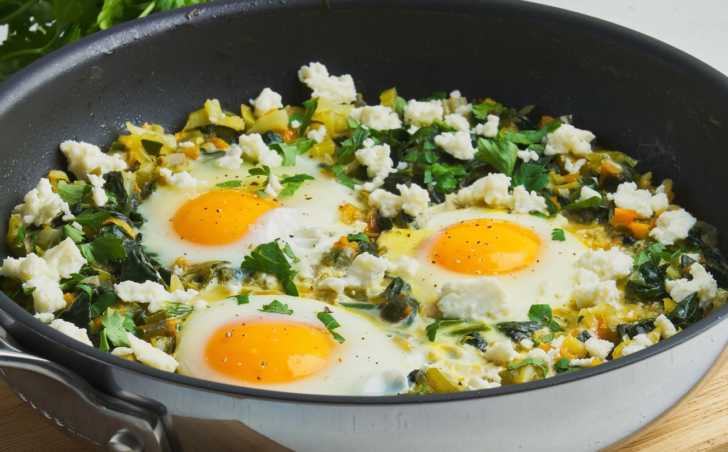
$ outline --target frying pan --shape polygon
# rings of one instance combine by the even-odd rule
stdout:
[[[728,153],[724,151],[728,113],[728,80],[712,68],[658,41],[603,21],[549,7],[515,1],[356,0],[219,2],[160,15],[98,34],[44,58],[0,86],[0,190],[0,213],[5,216],[49,169],[63,167],[57,143],[72,138],[108,145],[126,120],[159,122],[168,127],[182,126],[186,114],[211,96],[231,105],[249,99],[265,85],[281,91],[289,104],[303,100],[308,94],[296,80],[296,68],[311,61],[323,61],[335,73],[352,73],[364,97],[372,101],[380,90],[396,85],[408,99],[455,87],[470,96],[492,96],[509,105],[537,104],[539,111],[575,115],[576,124],[594,130],[604,147],[620,149],[638,157],[657,178],[673,177],[679,202],[701,218],[728,232],[728,212],[718,208],[728,190]],[[728,341],[727,306],[656,346],[598,367],[525,384],[471,392],[418,396],[359,397],[302,395],[236,387],[163,372],[111,356],[77,342],[42,324],[4,295],[0,297],[0,370],[18,393],[65,428],[111,450],[183,451],[206,450],[393,450],[579,451],[599,449],[632,433],[675,403],[705,374]]]

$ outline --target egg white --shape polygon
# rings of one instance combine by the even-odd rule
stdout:
[[[171,221],[178,209],[187,201],[215,188],[215,184],[236,179],[243,180],[249,176],[250,164],[236,170],[224,169],[216,166],[213,161],[199,161],[192,163],[189,172],[196,180],[203,182],[194,188],[183,188],[172,186],[159,186],[140,206],[139,210],[146,220],[141,230],[145,247],[156,255],[162,264],[169,266],[180,256],[192,263],[213,260],[227,260],[233,265],[239,265],[243,258],[258,245],[282,238],[292,246],[295,254],[301,260],[296,264],[303,276],[311,277],[311,268],[341,235],[360,231],[363,225],[346,225],[339,221],[339,206],[345,203],[357,204],[353,191],[321,173],[316,161],[299,155],[295,166],[275,168],[271,173],[279,175],[307,174],[313,176],[315,180],[308,180],[290,197],[279,199],[280,206],[269,211],[260,217],[244,237],[233,243],[215,246],[197,244],[181,239],[173,228]]]
[[[405,391],[407,387],[407,374],[422,365],[422,355],[407,352],[395,343],[391,335],[383,331],[368,318],[357,315],[343,307],[332,306],[319,301],[283,295],[253,295],[248,304],[239,305],[234,301],[223,301],[207,309],[193,312],[183,325],[175,355],[180,364],[178,372],[190,376],[232,384],[288,392],[316,394],[377,395],[394,394]],[[336,344],[327,367],[315,374],[302,379],[286,383],[258,384],[236,380],[213,369],[205,362],[204,351],[208,339],[215,330],[233,320],[247,321],[269,319],[275,321],[293,321],[308,324],[318,328],[324,327],[315,315],[326,308],[330,309],[332,315],[341,326],[335,330],[345,338],[345,343]],[[288,305],[294,312],[291,316],[260,312],[260,308],[276,299]]]
[[[576,261],[588,248],[572,234],[565,232],[565,241],[555,241],[550,237],[553,229],[562,227],[553,220],[535,216],[478,208],[469,208],[435,213],[421,223],[422,228],[409,236],[412,241],[409,245],[402,243],[385,251],[385,255],[391,259],[395,260],[405,256],[416,260],[417,265],[408,269],[408,275],[401,274],[412,286],[415,297],[423,304],[430,305],[437,301],[442,287],[446,282],[485,277],[454,272],[432,263],[429,253],[433,241],[440,231],[454,224],[467,220],[483,218],[489,218],[509,221],[535,232],[541,240],[541,251],[535,263],[524,269],[512,273],[486,276],[497,281],[507,294],[508,312],[495,320],[526,320],[529,307],[533,304],[549,304],[556,307],[569,301]],[[406,242],[409,238],[405,235],[393,242]],[[392,241],[384,238],[383,242]]]

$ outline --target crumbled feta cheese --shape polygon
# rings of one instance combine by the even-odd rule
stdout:
[[[103,175],[109,172],[127,170],[127,165],[122,157],[103,153],[98,146],[84,142],[80,142],[69,140],[63,142],[59,147],[68,160],[68,169],[80,179],[88,179],[88,174],[93,173],[99,175]]]
[[[391,272],[407,278],[410,278],[415,276],[419,267],[419,262],[417,259],[407,256],[401,256],[393,261],[390,261],[389,270]]]
[[[110,353],[115,356],[124,357],[128,356],[133,355],[133,350],[129,347],[125,347],[121,346],[123,347],[115,347]]]
[[[465,131],[459,131],[457,132],[445,132],[435,136],[434,141],[439,146],[447,153],[460,160],[473,160],[476,149],[473,146],[469,132]]]
[[[633,337],[629,343],[622,350],[622,356],[627,356],[642,350],[654,344],[648,335],[643,333],[644,334],[639,334]]]
[[[47,250],[43,256],[43,260],[45,260],[50,268],[54,269],[57,274],[62,278],[69,278],[73,273],[78,273],[86,262],[79,249],[71,238],[66,238],[58,244]]]
[[[670,319],[663,314],[661,314],[655,319],[654,324],[656,329],[660,334],[662,338],[668,338],[673,336],[677,333],[677,329]]]
[[[299,80],[307,85],[312,91],[311,98],[322,98],[338,104],[350,103],[356,100],[356,88],[352,76],[348,74],[337,76],[330,75],[326,66],[318,62],[313,62],[308,65],[304,65],[299,69],[298,74]]]
[[[299,129],[302,125],[302,123],[298,120],[293,120],[290,122],[290,126],[295,129]]]
[[[52,313],[65,308],[67,305],[60,286],[57,279],[53,279],[43,276],[38,276],[32,278],[23,284],[23,289],[33,289],[32,293],[34,310],[38,313]]]
[[[307,132],[306,137],[318,143],[322,143],[325,139],[327,135],[327,130],[324,125],[320,125],[314,128],[310,126]]]
[[[0,27],[0,46],[8,39],[9,31],[9,26],[6,24],[1,24]]]
[[[492,173],[477,180],[472,184],[459,190],[456,194],[451,197],[455,204],[463,206],[476,205],[482,202],[491,207],[509,207],[513,204],[513,199],[509,192],[511,178],[501,173]]]
[[[409,100],[405,108],[404,115],[404,119],[407,124],[421,127],[431,125],[434,121],[443,119],[444,110],[441,102],[437,101],[425,101]]]
[[[242,148],[238,145],[231,145],[227,150],[223,156],[216,159],[216,165],[221,168],[234,170],[239,169],[243,162],[241,157],[243,152]]]
[[[367,167],[367,175],[373,179],[360,187],[366,191],[371,191],[381,186],[386,178],[394,169],[394,163],[390,156],[390,148],[388,144],[375,145],[365,142],[365,146],[355,152],[355,156],[358,162]]]
[[[533,348],[534,344],[532,340],[527,338],[520,341],[519,344],[525,348],[529,350],[525,357],[529,358],[542,360],[550,364],[551,360],[550,356],[543,350],[539,348]]]
[[[368,106],[355,108],[350,112],[349,117],[374,130],[390,130],[402,128],[402,122],[396,112],[389,107],[380,105]]]
[[[468,120],[464,116],[459,114],[454,113],[446,115],[444,119],[446,125],[453,128],[457,131],[470,132],[470,125]]]
[[[636,183],[632,182],[624,182],[618,186],[615,193],[607,195],[608,199],[613,200],[617,207],[628,209],[636,211],[638,216],[642,218],[650,218],[653,214],[653,196],[647,189],[638,189]],[[665,194],[657,194],[654,205],[661,206],[663,196],[666,200]]]
[[[405,213],[413,217],[416,217],[424,213],[427,209],[430,201],[429,192],[425,189],[414,183],[411,183],[409,187],[403,184],[399,184],[395,187],[400,191],[401,208]]]
[[[674,244],[676,240],[687,238],[690,230],[696,223],[696,218],[683,209],[662,212],[657,218],[656,225],[650,232],[650,236],[659,242],[666,245]]]
[[[43,323],[48,324],[53,321],[55,317],[52,313],[46,313],[38,313],[34,314],[34,317]]]
[[[493,138],[498,134],[499,122],[499,117],[491,114],[492,115],[487,115],[486,121],[485,123],[477,124],[473,130],[475,134],[489,138]]]
[[[173,173],[170,169],[163,167],[159,168],[159,173],[165,183],[180,188],[195,188],[203,182],[195,178],[188,172],[184,171]]]
[[[564,168],[567,173],[570,174],[578,173],[582,167],[586,164],[587,160],[583,159],[574,160],[568,157],[564,159]]]
[[[78,341],[90,346],[94,346],[88,336],[86,328],[79,328],[74,324],[70,322],[60,319],[56,319],[50,322],[50,327],[55,329],[68,336]]]
[[[456,113],[461,115],[465,115],[469,113],[472,109],[472,105],[468,103],[467,98],[463,96],[459,90],[455,90],[450,93],[448,100],[443,101],[444,106],[445,106],[448,113]]]
[[[20,280],[24,282],[36,277],[44,277],[55,280],[60,279],[56,269],[49,265],[47,261],[33,253],[31,253],[26,256],[18,258],[8,257],[4,259],[2,267],[0,267],[0,274],[6,277]]]
[[[252,100],[251,103],[254,107],[255,116],[259,117],[270,111],[282,108],[282,96],[268,87],[266,87],[261,92],[256,99]]]
[[[711,274],[700,263],[693,263],[689,268],[692,279],[683,278],[675,280],[666,280],[665,286],[671,297],[674,301],[679,302],[696,292],[701,301],[709,301],[717,295],[717,283]]]
[[[589,250],[580,256],[576,263],[578,267],[594,272],[603,280],[624,278],[631,273],[633,265],[633,258],[618,247],[614,246],[608,250]]]
[[[13,211],[20,214],[23,222],[26,226],[32,224],[38,226],[50,223],[54,219],[63,213],[64,218],[72,218],[69,206],[58,194],[54,192],[48,178],[42,178],[34,189],[30,190],[25,196],[22,203],[15,207]]]
[[[534,191],[529,192],[521,184],[513,189],[513,211],[519,213],[540,212],[545,213],[548,211],[545,199],[539,195]]]
[[[104,187],[105,182],[103,177],[92,174],[88,174],[88,178],[92,188],[92,196],[95,206],[101,207],[105,205],[108,201],[108,197]]]
[[[568,154],[570,153],[577,156],[583,156],[592,152],[591,147],[591,142],[596,137],[593,133],[587,130],[579,129],[570,124],[563,124],[547,135],[547,143],[544,151],[545,155]]]
[[[172,356],[157,348],[129,332],[127,334],[127,339],[136,359],[140,362],[154,368],[169,372],[173,372],[178,368],[178,363]]]
[[[383,217],[390,218],[397,216],[402,206],[402,201],[401,197],[385,190],[381,189],[376,189],[375,191],[371,192],[368,198],[369,204],[371,207],[376,208]]]
[[[524,150],[521,150],[517,151],[517,157],[526,163],[532,161],[538,161],[539,157],[538,153],[532,150],[528,149]]]
[[[608,280],[602,281],[597,274],[589,270],[578,268],[574,274],[575,285],[572,291],[572,297],[579,309],[593,306],[604,303],[613,304],[617,302],[621,296],[614,280]]]
[[[581,187],[580,196],[577,201],[582,201],[597,197],[601,199],[602,198],[601,194],[597,191],[585,185]]]
[[[124,301],[129,302],[135,302],[148,304],[148,311],[153,313],[162,310],[166,302],[173,302],[184,303],[189,302],[198,295],[197,291],[192,289],[184,290],[177,290],[171,293],[166,290],[161,284],[151,281],[147,281],[140,283],[133,281],[123,281],[113,286],[118,297]]]
[[[437,304],[444,317],[468,320],[479,320],[487,317],[492,318],[508,314],[509,312],[506,293],[495,279],[487,278],[478,278],[447,282],[443,285],[439,300]]]
[[[341,278],[326,278],[318,285],[322,287],[328,288],[340,293],[347,287],[357,287],[365,290],[368,296],[372,296],[378,294],[383,290],[382,283],[386,272],[389,266],[389,261],[385,258],[375,256],[369,253],[362,253],[356,257],[348,269],[345,277]]]
[[[612,342],[598,338],[599,337],[591,336],[584,344],[586,349],[590,356],[597,358],[604,359],[609,355],[614,346]]]
[[[281,166],[283,159],[278,153],[267,146],[263,140],[261,135],[256,133],[246,135],[244,134],[239,137],[239,145],[242,149],[242,155],[262,165],[268,166],[272,168]]]
[[[279,179],[276,175],[271,174],[268,178],[268,182],[264,191],[266,194],[272,198],[277,198],[283,189],[283,185],[281,183]]]
[[[517,357],[517,353],[514,349],[511,341],[502,340],[489,345],[484,354],[484,358],[498,364],[505,365],[516,357]]]
[[[663,193],[658,192],[652,196],[651,201],[651,207],[654,212],[659,212],[663,211],[667,209],[669,205],[669,201],[667,195]]]

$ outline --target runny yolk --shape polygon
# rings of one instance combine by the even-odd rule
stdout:
[[[171,220],[173,228],[181,239],[203,245],[221,245],[234,242],[242,238],[259,217],[277,206],[275,201],[264,199],[252,194],[237,190],[214,190],[205,193],[184,203],[176,212]]]
[[[205,350],[205,361],[215,370],[233,379],[257,383],[283,383],[298,380],[314,374],[328,365],[329,359],[335,345],[328,332],[320,328],[302,323],[268,320],[229,323],[217,329],[208,340]]]
[[[540,252],[541,241],[538,235],[529,229],[509,221],[493,219],[474,219],[455,224],[441,231],[436,237],[430,251],[430,261],[451,271],[473,275],[487,275],[506,274],[526,268],[535,262]]]

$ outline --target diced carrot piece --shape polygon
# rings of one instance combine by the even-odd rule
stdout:
[[[651,229],[649,224],[635,221],[633,221],[626,227],[632,234],[635,238],[639,239],[643,239],[647,237]]]
[[[622,169],[620,165],[610,160],[604,159],[606,160],[602,160],[600,167],[600,174],[608,176],[612,176],[616,177],[621,173]]]
[[[287,143],[294,140],[296,137],[296,132],[293,128],[288,128],[283,132],[282,136],[283,140]]]
[[[228,148],[229,144],[223,140],[217,137],[214,137],[209,140],[216,146],[216,148],[224,150]]]
[[[611,220],[612,225],[617,226],[627,226],[634,222],[637,216],[637,212],[635,210],[616,207],[614,210],[614,214]]]

